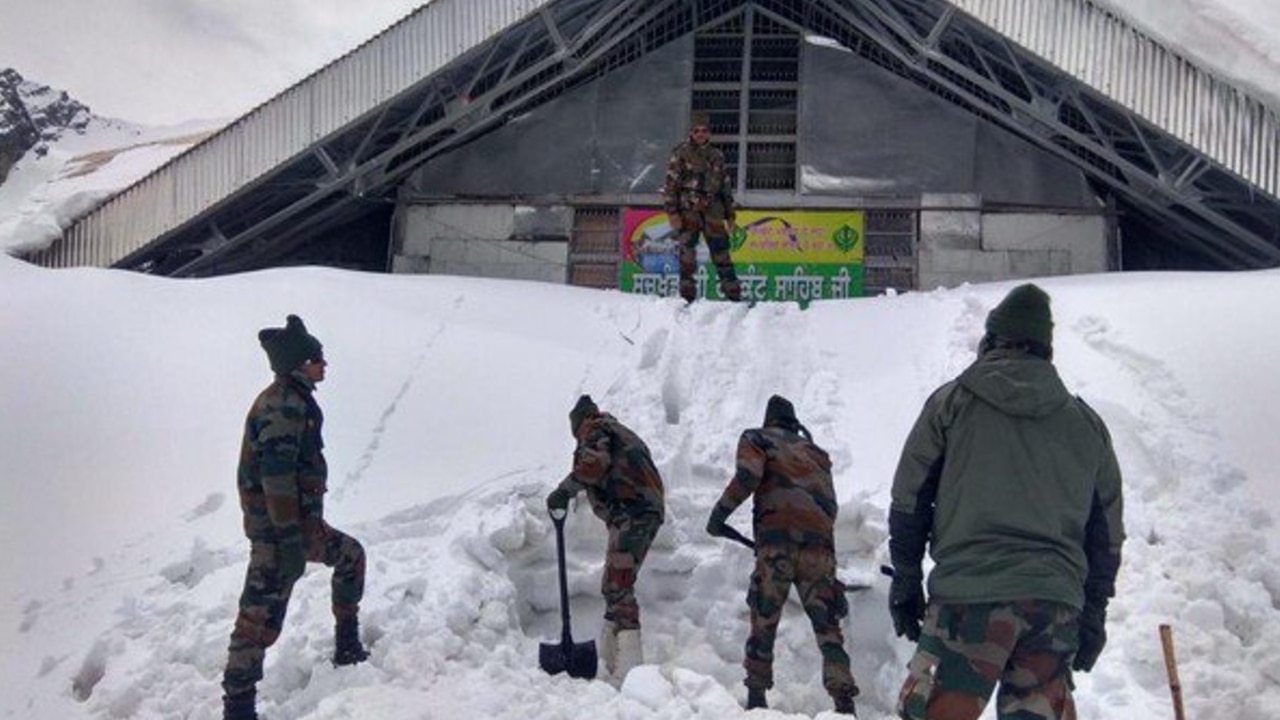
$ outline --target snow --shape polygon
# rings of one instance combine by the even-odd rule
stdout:
[[[198,139],[171,127],[149,128],[100,118],[85,136],[65,138],[46,159],[23,158],[0,189],[0,252],[29,252],[47,247],[78,217],[163,164]],[[1252,94],[1277,111],[1280,106],[1280,4],[1266,0],[1092,0],[1176,52]],[[165,117],[172,117],[173,98],[200,105],[203,114],[220,114],[207,103],[214,97],[227,97],[222,119],[190,122],[202,132],[212,131],[246,109],[245,91],[250,82],[262,83],[258,104],[279,92],[279,76],[256,73],[234,73],[236,93],[199,93],[198,100],[190,96],[190,73],[181,72],[182,89],[172,89],[163,103]],[[134,152],[85,178],[68,181],[65,166],[91,146],[94,150],[132,146],[100,128],[104,125],[150,133],[153,142],[167,135],[169,140],[147,152]],[[882,179],[828,176],[807,166],[802,168],[802,188],[815,193],[865,193],[883,189]],[[299,77],[315,69],[315,47],[304,48],[295,43],[255,42],[244,56],[235,58],[233,65],[268,50],[287,55],[271,66],[299,65]],[[340,10],[306,9],[275,9],[330,31],[355,27],[350,18],[338,18]],[[251,36],[273,26],[257,15],[231,8],[215,18]],[[136,24],[121,19],[138,15],[146,24],[164,19],[145,7],[124,8],[110,32],[127,34]],[[378,12],[390,19],[414,10],[415,0],[378,0]],[[138,59],[112,54],[94,59],[93,76],[103,77],[102,63],[133,63]],[[125,97],[138,95],[136,86],[106,90],[118,81],[116,77],[92,91]],[[33,27],[61,19],[42,10],[36,12],[24,11]],[[42,44],[36,48],[14,47],[11,51],[44,63]],[[840,48],[838,41],[810,34],[805,41],[820,47]],[[111,39],[95,27],[87,40],[96,43]],[[163,49],[163,55],[177,57],[182,47]],[[350,37],[340,34],[326,42],[347,43]],[[182,67],[186,61],[174,59],[173,66]],[[58,13],[75,12],[60,5]],[[116,75],[129,77],[129,71],[122,70]],[[72,95],[85,96],[76,88]]]
[[[1211,73],[1230,82],[1256,96],[1274,111],[1280,112],[1280,27],[1280,5],[1271,0],[1092,0]]]
[[[814,304],[805,312],[790,304],[698,304],[527,282],[288,269],[203,280],[170,280],[107,270],[43,270],[0,255],[0,459],[5,497],[0,506],[0,646],[0,718],[220,718],[220,677],[247,556],[233,484],[243,412],[271,377],[255,332],[297,311],[325,344],[330,376],[320,387],[331,478],[326,516],[365,544],[370,561],[361,627],[373,657],[361,667],[334,669],[327,569],[313,565],[294,592],[283,636],[268,653],[259,706],[267,717],[313,720],[479,717],[535,719],[744,718],[741,656],[747,630],[746,587],[752,561],[748,551],[705,535],[705,516],[731,474],[738,433],[760,422],[768,395],[783,393],[834,460],[840,507],[837,540],[842,578],[867,583],[845,624],[864,720],[888,718],[911,646],[893,636],[878,565],[886,559],[887,493],[902,442],[926,395],[969,363],[987,313],[1010,283]],[[1157,627],[1173,624],[1189,717],[1271,718],[1280,703],[1280,566],[1274,557],[1277,448],[1264,434],[1275,425],[1279,382],[1268,361],[1280,351],[1280,271],[1229,274],[1154,273],[1043,279],[1054,300],[1056,358],[1063,378],[1108,421],[1124,474],[1128,540],[1105,651],[1094,673],[1078,676],[1080,716],[1105,720],[1172,716]],[[554,540],[543,497],[570,467],[569,409],[585,391],[649,442],[668,487],[669,515],[638,584],[647,663],[620,683],[547,676],[538,669],[538,644],[559,640]],[[750,717],[835,717],[820,684],[818,655],[801,609],[792,605],[781,624],[771,711]],[[600,625],[604,528],[582,502],[566,523],[574,638],[593,639]],[[748,531],[749,513],[742,509],[730,521]]]
[[[47,152],[41,155],[28,151],[14,166],[0,189],[0,254],[29,252],[45,248],[60,237],[63,231],[77,219],[203,139],[220,127],[221,121],[194,121],[172,126],[150,127],[109,119],[92,118],[83,133],[65,129],[61,137],[47,143]]]
[[[835,461],[841,507],[837,535],[842,578],[874,586],[854,597],[845,629],[865,719],[888,718],[911,646],[891,634],[882,579],[889,483],[903,439],[926,395],[969,363],[986,314],[1010,283],[796,306],[700,304],[682,313],[679,302],[539,284],[440,277],[388,277],[319,269],[280,270],[198,281],[175,281],[104,270],[35,269],[0,253],[0,547],[0,717],[33,720],[220,717],[218,685],[246,561],[234,485],[240,428],[247,405],[270,377],[254,333],[296,311],[325,343],[332,366],[320,391],[331,476],[327,518],[362,541],[370,556],[362,630],[373,657],[358,668],[333,669],[327,570],[313,566],[296,588],[282,638],[269,652],[259,706],[267,717],[315,720],[484,717],[533,719],[740,718],[748,552],[704,535],[705,516],[731,473],[737,434],[760,421],[768,395],[785,394]],[[1157,627],[1173,624],[1189,717],[1273,718],[1280,701],[1280,569],[1274,551],[1280,385],[1272,361],[1280,352],[1280,271],[1231,274],[1158,273],[1043,279],[1054,300],[1057,363],[1067,383],[1109,423],[1125,477],[1128,541],[1105,652],[1093,674],[1078,676],[1080,716],[1105,720],[1172,716]],[[537,645],[559,638],[554,542],[542,499],[569,466],[568,408],[585,391],[650,442],[669,489],[669,518],[641,575],[639,590],[648,660],[621,683],[549,677],[537,670]],[[80,210],[142,177],[215,124],[151,129],[100,120],[84,135],[67,135],[44,159],[24,158],[0,190],[0,251],[38,247]],[[1279,107],[1280,9],[1265,0],[1105,0],[1100,3]],[[834,717],[819,683],[819,657],[800,609],[789,605],[780,631],[772,709],[752,718]],[[575,638],[593,638],[600,624],[603,527],[581,504],[567,523]],[[839,190],[847,180],[808,173],[805,184]],[[731,520],[747,530],[745,509]]]

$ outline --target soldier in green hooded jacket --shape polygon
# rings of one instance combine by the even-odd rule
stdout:
[[[1074,719],[1071,670],[1090,671],[1104,647],[1107,605],[1114,592],[1124,537],[1120,472],[1106,425],[1090,407],[1067,391],[1052,363],[1052,321],[1047,293],[1031,283],[1013,289],[989,314],[975,363],[930,396],[905,443],[893,482],[889,524],[894,575],[890,592],[890,611],[897,634],[918,643],[899,700],[899,714],[908,720],[977,720],[998,684],[997,716],[1003,720]],[[926,548],[935,564],[929,575],[927,604],[923,584],[922,561]]]
[[[307,562],[317,562],[333,568],[332,609],[336,621],[334,665],[352,665],[369,656],[359,639],[357,617],[365,579],[365,554],[360,542],[328,525],[322,514],[327,475],[321,431],[324,417],[313,396],[316,384],[324,380],[326,364],[322,346],[296,315],[289,315],[285,327],[260,330],[259,341],[267,354],[276,379],[256,398],[246,418],[237,479],[244,531],[250,542],[250,559],[224,671],[224,720],[256,720],[256,683],[262,679],[265,652],[279,637],[294,584],[302,576]]]
[[[679,291],[682,298],[691,304],[697,297],[697,244],[700,236],[704,236],[718,277],[721,295],[732,301],[741,300],[741,285],[731,258],[729,235],[735,222],[736,212],[733,190],[734,180],[728,176],[724,154],[711,143],[710,116],[704,112],[694,112],[688,138],[674,148],[669,159],[663,187],[664,208],[670,226],[677,234],[677,250],[679,265]]]
[[[773,686],[773,648],[782,611],[792,586],[811,622],[822,658],[822,681],[839,714],[854,714],[858,687],[850,671],[850,658],[845,649],[841,621],[850,610],[843,585],[836,576],[834,525],[838,510],[828,454],[812,441],[810,433],[797,419],[792,402],[775,394],[767,403],[763,427],[743,431],[738,444],[736,471],[708,518],[707,532],[716,537],[730,536],[726,520],[748,498],[753,498],[753,523],[756,563],[746,601],[751,611],[751,628],[744,652],[748,709],[767,707],[766,691]]]
[[[601,590],[606,603],[604,623],[600,632],[599,650],[607,672],[620,682],[632,668],[643,663],[640,616],[635,587],[640,570],[665,516],[663,482],[647,446],[640,437],[610,414],[602,412],[589,395],[581,395],[570,413],[571,430],[577,442],[571,471],[547,497],[548,510],[564,510],[572,498],[584,490],[594,513],[606,524],[609,535]]]

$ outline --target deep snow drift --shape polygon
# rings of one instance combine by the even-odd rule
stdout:
[[[457,718],[720,718],[740,716],[749,552],[704,534],[705,517],[729,476],[738,433],[759,423],[769,394],[785,394],[834,460],[841,504],[837,538],[842,576],[874,585],[856,596],[845,626],[865,718],[887,718],[911,648],[892,636],[878,564],[885,559],[887,491],[901,443],[925,396],[969,363],[986,314],[1011,284],[796,306],[697,304],[530,283],[295,270],[179,282],[103,270],[45,271],[0,256],[0,473],[1,479],[0,716],[36,720],[83,718],[218,718],[220,672],[247,557],[233,487],[243,412],[270,376],[255,331],[299,312],[326,346],[330,375],[320,389],[331,473],[328,518],[363,541],[371,561],[362,624],[373,658],[358,668],[333,669],[327,570],[314,565],[297,587],[282,639],[269,653],[259,708],[269,717],[303,720]],[[1054,299],[1057,362],[1069,388],[1085,397],[1110,424],[1125,477],[1129,539],[1110,625],[1111,642],[1093,674],[1078,676],[1081,717],[1114,720],[1172,716],[1156,626],[1174,624],[1190,717],[1272,718],[1280,698],[1280,565],[1272,557],[1276,411],[1280,272],[1236,274],[1149,274],[1043,280]],[[545,676],[537,668],[537,644],[559,637],[553,538],[542,499],[569,468],[568,408],[585,391],[648,440],[669,488],[669,517],[639,583],[647,664],[621,687]],[[779,638],[774,710],[754,718],[829,713],[810,630],[798,607],[788,607]],[[568,521],[575,637],[591,638],[599,626],[603,528],[582,502]],[[748,531],[749,511],[744,507],[730,521]]]

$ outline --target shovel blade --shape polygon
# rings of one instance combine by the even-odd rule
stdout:
[[[589,641],[580,643],[541,644],[539,648],[539,663],[541,668],[551,676],[565,671],[570,677],[582,679],[594,679],[597,672],[598,658],[595,641]]]

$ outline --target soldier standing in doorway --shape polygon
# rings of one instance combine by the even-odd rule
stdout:
[[[733,179],[727,175],[724,154],[711,144],[710,118],[706,112],[695,112],[692,116],[688,138],[674,148],[669,160],[663,189],[664,207],[671,228],[676,232],[680,279],[679,286],[681,297],[691,304],[696,299],[697,288],[694,276],[697,265],[697,244],[700,236],[704,236],[718,277],[721,294],[732,302],[741,300],[741,288],[730,254],[729,234],[735,222],[735,204],[733,194]]]

